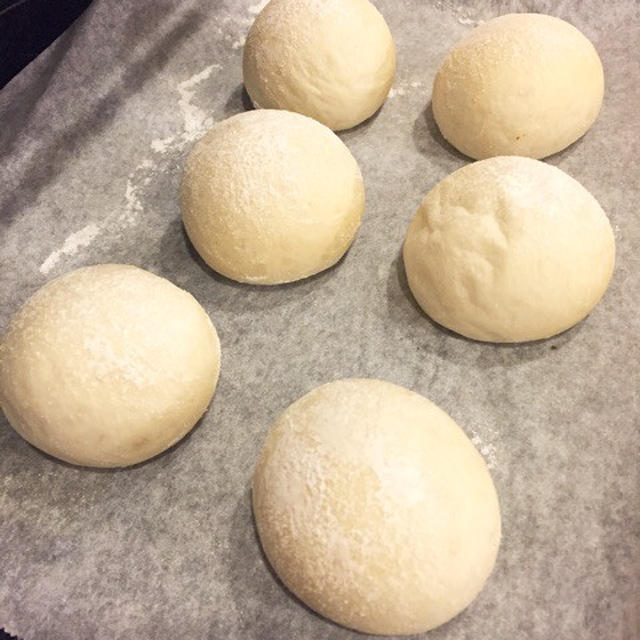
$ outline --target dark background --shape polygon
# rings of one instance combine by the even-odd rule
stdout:
[[[90,4],[91,0],[0,0],[0,89],[4,85],[61,34],[82,12]]]

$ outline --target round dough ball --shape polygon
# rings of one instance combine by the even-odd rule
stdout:
[[[182,216],[189,238],[202,258],[216,271],[234,280],[255,284],[278,284],[301,279],[319,272],[335,264],[351,245],[359,226],[364,208],[364,188],[361,174],[353,155],[333,132],[316,121],[296,113],[276,110],[261,110],[241,113],[216,124],[196,145],[188,158],[182,184]]]
[[[68,463],[98,467],[121,467],[141,462],[167,449],[189,431],[206,410],[217,384],[221,352],[216,331],[204,310],[190,294],[162,278],[130,265],[104,264],[79,269],[55,279],[36,292],[14,316],[0,344],[0,405],[11,425],[27,442]]]
[[[438,323],[467,337],[490,342],[518,342],[545,338],[561,332],[583,319],[601,298],[611,278],[615,256],[615,240],[608,218],[592,195],[579,183],[556,167],[528,158],[505,156],[472,163],[446,177],[427,194],[408,229],[403,254],[409,286],[422,309]]]
[[[581,137],[595,121],[602,103],[604,87],[603,69],[598,54],[589,40],[577,29],[561,19],[541,14],[509,14],[491,20],[475,28],[448,52],[435,77],[432,99],[433,114],[443,136],[462,153],[476,159],[500,155],[516,155],[541,158],[560,151]]]
[[[373,115],[383,103],[392,85],[396,66],[395,50],[391,34],[383,17],[368,0],[271,0],[257,17],[249,32],[244,49],[243,74],[246,89],[256,107],[285,109],[298,112],[316,119],[334,130],[351,128]]]
[[[318,387],[291,405],[270,429],[254,474],[252,498],[256,524],[265,554],[285,585],[312,609],[340,624],[370,634],[414,634],[436,627],[459,613],[478,595],[494,565],[500,541],[500,512],[496,492],[484,460],[454,421],[443,411],[421,395],[390,383],[371,379],[345,379]]]

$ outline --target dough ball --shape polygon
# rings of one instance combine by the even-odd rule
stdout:
[[[373,115],[384,101],[392,85],[396,67],[395,50],[391,34],[383,17],[368,0],[271,0],[257,17],[249,32],[244,49],[243,74],[245,87],[256,107],[285,109],[298,112],[316,119],[334,130],[351,128]]]
[[[436,322],[467,337],[490,342],[518,342],[545,338],[561,332],[583,319],[603,295],[613,272],[615,253],[614,235],[606,215],[592,195],[575,180],[556,167],[528,158],[505,156],[472,163],[446,177],[427,194],[408,229],[403,253],[409,286],[419,304]]]
[[[196,145],[188,158],[182,185],[182,217],[189,237],[202,258],[216,271],[234,280],[256,284],[277,284],[301,279],[324,270],[336,263],[350,246],[358,229],[364,208],[364,186],[358,165],[348,149],[331,130],[310,118],[291,112],[275,110],[261,110],[241,113],[216,124]]]
[[[190,294],[162,278],[134,266],[107,264],[82,268],[51,281],[32,296],[16,314],[0,344],[0,405],[12,427],[31,444],[58,458],[73,464],[101,467],[121,467],[141,462],[170,447],[190,430],[205,411],[213,395],[219,374],[220,350],[217,334],[204,310]]]
[[[265,554],[285,585],[312,609],[342,625],[370,634],[414,634],[439,626],[463,610],[478,594],[494,566],[500,539],[500,511],[495,489],[484,461],[464,433],[448,415],[421,395],[384,381],[348,378],[318,387],[291,405],[280,417],[267,435],[254,475],[252,498],[257,528]]]
[[[577,29],[561,19],[541,14],[510,14],[493,19],[475,28],[448,52],[435,77],[432,99],[434,117],[444,137],[461,152],[475,159],[501,155],[516,155],[541,158],[560,151],[581,137],[595,121],[602,103],[604,87],[603,69],[598,54],[589,40]]]

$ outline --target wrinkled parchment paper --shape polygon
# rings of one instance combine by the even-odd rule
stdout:
[[[638,215],[640,175],[640,10],[637,2],[502,1],[470,3],[375,0],[393,31],[398,51],[398,72],[391,96],[376,117],[341,136],[362,166],[368,204],[360,234],[345,259],[325,273],[293,285],[265,288],[239,285],[216,275],[201,262],[187,241],[180,222],[177,194],[184,158],[194,142],[213,122],[250,107],[242,91],[241,58],[244,35],[261,6],[253,0],[96,0],[74,25],[0,93],[0,330],[26,298],[50,279],[76,267],[99,262],[133,263],[166,277],[195,294],[217,325],[223,348],[222,376],[211,409],[190,435],[164,455],[129,470],[103,471],[71,467],[38,452],[14,433],[0,413],[0,625],[28,640],[155,639],[342,639],[363,637],[314,615],[281,587],[261,555],[250,510],[249,484],[257,453],[271,421],[292,401],[319,383],[353,375],[383,378],[419,391],[447,410],[466,431],[490,466],[502,504],[504,538],[495,571],[478,599],[457,619],[428,635],[435,640],[604,640],[638,639],[640,560],[639,386],[640,222]],[[477,23],[505,12],[544,11],[570,20],[594,42],[604,64],[607,88],[601,116],[583,139],[548,160],[585,184],[609,214],[617,237],[617,264],[610,290],[588,318],[570,331],[543,342],[513,346],[482,345],[451,334],[429,322],[410,297],[399,253],[406,229],[423,195],[439,180],[468,161],[439,137],[429,106],[431,81],[444,51]]]

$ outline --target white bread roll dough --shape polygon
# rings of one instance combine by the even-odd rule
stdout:
[[[604,87],[603,69],[598,54],[589,40],[577,29],[561,19],[541,14],[509,14],[491,20],[475,28],[448,52],[435,77],[432,99],[434,117],[444,137],[461,152],[475,159],[501,155],[516,155],[541,158],[560,151],[581,137],[595,121],[602,103]]]
[[[505,156],[472,163],[446,177],[427,194],[408,229],[403,254],[409,286],[420,306],[436,322],[467,337],[490,342],[517,342],[545,338],[561,332],[583,319],[601,298],[611,278],[615,256],[614,235],[607,217],[593,196],[579,183],[556,167],[528,158]]]
[[[285,109],[298,112],[318,120],[334,130],[351,128],[374,114],[384,101],[392,85],[396,66],[395,50],[391,34],[383,17],[368,0],[271,0],[257,17],[249,32],[244,49],[243,74],[246,89],[256,107]]]
[[[478,594],[494,566],[500,539],[500,512],[496,492],[484,460],[454,421],[443,411],[421,395],[390,383],[371,379],[346,379],[319,386],[292,404],[276,422],[268,434],[255,471],[252,495],[256,525],[265,554],[284,584],[312,609],[342,625],[370,634],[414,634],[439,626],[463,610]]]
[[[134,266],[109,264],[78,269],[52,281],[36,292],[15,315],[0,345],[0,405],[12,427],[30,443],[52,455],[73,464],[101,467],[117,467],[135,464],[156,455],[184,436],[204,413],[214,393],[219,373],[220,349],[217,333],[204,310],[190,294],[162,278]]]
[[[197,143],[188,158],[182,184],[182,216],[187,233],[197,251],[214,270],[234,280],[256,284],[277,284],[301,279],[324,270],[336,263],[350,246],[359,227],[364,207],[364,187],[359,167],[349,150],[331,130],[316,121],[296,113],[277,110],[260,110],[241,113],[218,123]]]

